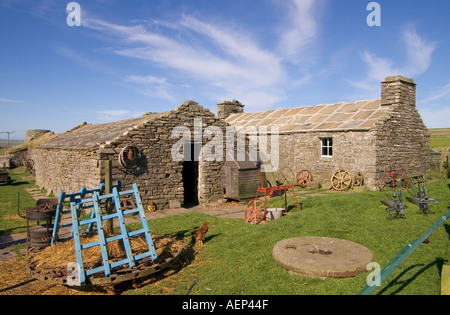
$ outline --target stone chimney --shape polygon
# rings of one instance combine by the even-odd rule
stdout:
[[[239,101],[235,100],[231,101],[224,101],[217,105],[217,114],[218,118],[223,119],[225,119],[232,114],[237,113],[244,113],[244,105],[242,105]]]
[[[381,106],[402,105],[415,107],[416,103],[416,85],[413,80],[402,76],[390,76],[385,79],[385,82],[382,82],[381,101]]]

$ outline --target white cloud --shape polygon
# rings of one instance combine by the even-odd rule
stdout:
[[[310,47],[316,38],[319,26],[317,20],[318,8],[322,1],[316,0],[292,0],[287,3],[288,9],[288,14],[285,27],[283,29],[282,36],[279,45],[279,51],[287,58],[291,61],[297,63],[302,60],[302,56],[306,48]]]
[[[368,80],[375,80],[378,82],[384,81],[387,76],[403,73],[398,69],[393,68],[394,61],[393,63],[391,60],[378,57],[371,53],[366,51],[362,57],[363,61],[367,64],[368,68],[367,76]]]
[[[437,89],[432,91],[429,96],[422,100],[417,103],[420,104],[419,111],[424,121],[428,128],[450,128],[450,80],[447,84]]]
[[[176,101],[176,98],[170,94],[169,90],[171,87],[171,85],[167,83],[167,79],[153,76],[150,75],[146,76],[130,75],[125,78],[125,82],[133,85],[136,90],[140,93],[147,96],[156,97],[169,100],[169,101],[174,102]]]
[[[380,57],[371,52],[367,51],[363,53],[361,58],[368,67],[366,78],[361,81],[347,81],[355,86],[362,89],[369,90],[373,89],[374,84],[378,84],[383,81],[384,81],[387,76],[397,75],[401,75],[412,78],[420,75],[426,72],[430,66],[432,59],[432,55],[436,48],[436,44],[431,42],[426,41],[423,37],[419,36],[416,31],[412,26],[407,26],[401,34],[401,41],[406,50],[405,53],[404,64],[400,65],[390,59]]]
[[[431,59],[432,55],[436,48],[436,43],[428,42],[417,34],[415,30],[409,27],[403,32],[403,40],[406,45],[407,49],[407,63],[402,70],[407,76],[413,77],[421,74],[427,71],[431,63]]]
[[[72,60],[87,68],[104,73],[113,74],[113,72],[111,68],[107,66],[105,66],[85,57],[78,53],[70,49],[64,47],[60,47],[56,49],[56,53]]]
[[[435,91],[422,101],[425,103],[430,103],[439,100],[443,99],[444,100],[450,100],[450,80],[449,83]]]
[[[139,76],[131,74],[124,80],[128,84],[134,84],[139,93],[158,95],[163,98],[171,99],[175,86],[190,85],[192,81],[202,82],[204,94],[215,95],[216,100],[233,99],[253,103],[248,105],[267,105],[281,101],[285,96],[284,89],[295,84],[303,84],[309,81],[303,79],[301,73],[295,73],[293,78],[289,77],[286,66],[283,62],[287,55],[296,56],[305,50],[315,37],[318,27],[315,12],[317,1],[307,0],[291,0],[289,9],[295,8],[290,15],[289,23],[283,26],[283,32],[280,32],[280,46],[264,47],[245,28],[213,22],[183,14],[176,23],[158,23],[158,25],[144,21],[135,20],[133,25],[121,25],[86,16],[83,19],[83,26],[99,32],[111,41],[115,40],[120,44],[108,51],[117,55],[147,61],[150,65],[170,71],[170,75],[162,82],[155,81],[155,72],[148,76]],[[287,42],[289,47],[281,49]],[[306,72],[305,78],[310,78]]]
[[[0,103],[10,103],[15,104],[24,103],[24,101],[20,100],[9,99],[7,98],[0,97]]]

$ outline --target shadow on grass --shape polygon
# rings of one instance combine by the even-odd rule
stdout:
[[[439,258],[425,266],[423,264],[412,265],[402,272],[394,279],[381,290],[376,295],[381,295],[385,293],[391,295],[395,295],[401,292],[401,291],[415,280],[424,272],[428,269],[434,266],[438,269],[439,275],[442,271],[443,264],[448,261],[442,258]],[[421,266],[424,266],[418,270],[413,275],[406,279],[404,279],[410,271],[411,271]],[[387,293],[391,288],[395,290],[391,292]],[[400,287],[394,289],[397,286]]]
[[[26,185],[30,185],[30,182],[26,181],[15,181],[11,184],[9,185],[12,186],[16,186],[14,187],[19,186]]]
[[[8,229],[0,230],[0,236],[5,237],[5,236],[9,236],[16,233],[15,230],[20,230],[25,228],[26,230],[27,226],[28,225],[23,225],[25,226],[20,226]]]

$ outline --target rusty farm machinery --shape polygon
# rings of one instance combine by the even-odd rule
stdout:
[[[406,196],[406,199],[412,203],[413,203],[419,207],[421,211],[425,214],[429,214],[429,204],[433,204],[438,203],[438,200],[429,197],[428,192],[426,185],[427,181],[427,176],[426,171],[422,174],[411,177],[410,181],[411,185],[410,190],[413,196]]]
[[[386,195],[388,196],[388,200],[381,200],[381,203],[387,206],[386,211],[388,214],[388,219],[392,219],[393,214],[397,217],[402,218],[406,218],[405,211],[408,207],[403,202],[403,189],[408,189],[412,196],[406,196],[405,199],[418,206],[421,211],[425,214],[429,214],[429,204],[438,203],[437,199],[429,198],[426,186],[427,178],[427,173],[426,169],[422,174],[408,175],[404,169],[396,169],[392,170],[379,172],[381,180],[380,185],[380,191],[386,190]]]
[[[248,204],[245,211],[245,219],[247,223],[257,224],[266,219],[267,213],[268,198],[284,195],[285,207],[284,209],[287,210],[287,194],[289,194],[295,201],[297,207],[300,212],[300,206],[298,202],[297,198],[295,194],[294,185],[281,183],[274,178],[268,179],[265,184],[261,172],[261,163],[257,163],[258,168],[258,172],[260,179],[261,183],[261,187],[258,188],[256,194],[255,199],[251,200]],[[273,175],[272,171],[268,165],[263,165],[266,176]]]

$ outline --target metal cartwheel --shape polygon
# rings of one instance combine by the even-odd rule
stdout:
[[[307,182],[311,182],[313,179],[312,175],[309,170],[301,170],[296,176],[296,184],[300,187],[304,188],[305,187]]]

